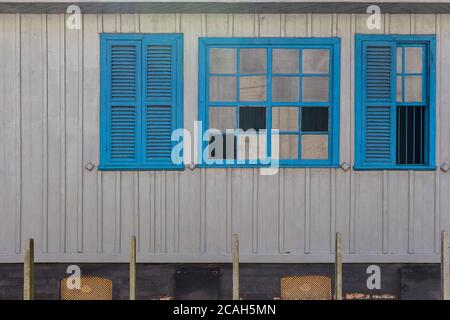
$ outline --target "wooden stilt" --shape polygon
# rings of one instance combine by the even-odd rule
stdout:
[[[342,300],[342,286],[343,282],[342,271],[342,265],[343,261],[342,252],[342,240],[340,232],[336,233],[335,250],[335,299],[338,300]]]
[[[232,253],[233,259],[233,268],[232,266],[233,271],[232,275],[233,281],[233,300],[239,300],[239,242],[238,235],[234,233],[233,240],[233,249]]]
[[[34,239],[28,239],[25,244],[24,267],[24,277],[23,296],[24,300],[34,300]]]
[[[132,235],[130,243],[130,267],[129,265],[130,271],[130,275],[129,273],[130,281],[130,300],[135,300],[136,298],[136,237]]]
[[[443,231],[441,241],[441,294],[442,300],[450,300],[450,237],[448,231]]]

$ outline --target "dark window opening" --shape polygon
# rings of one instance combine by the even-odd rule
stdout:
[[[302,107],[301,120],[301,127],[303,132],[328,132],[328,107]]]
[[[397,164],[425,164],[425,152],[424,148],[425,134],[425,107],[419,107],[403,106],[397,108]]]
[[[267,128],[266,123],[266,107],[239,107],[239,128],[245,131],[251,129],[256,131],[263,130]]]
[[[230,134],[222,133],[222,146],[213,143],[219,135],[212,135],[209,140],[209,149],[210,159],[237,159],[237,140],[235,134]]]

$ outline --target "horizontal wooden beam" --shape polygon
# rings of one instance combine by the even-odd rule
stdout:
[[[327,0],[318,2],[310,1],[306,2],[298,1],[239,1],[182,1],[135,1],[131,2],[121,1],[73,1],[61,0],[56,2],[43,0],[39,1],[4,1],[0,2],[0,13],[66,13],[69,5],[77,4],[83,14],[94,13],[353,13],[366,14],[367,7],[373,2],[363,1],[333,1]],[[375,3],[381,7],[381,13],[405,14],[410,13],[426,14],[437,13],[450,13],[450,1],[411,0],[407,2],[398,2],[378,1]]]

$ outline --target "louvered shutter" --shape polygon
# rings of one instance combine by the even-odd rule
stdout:
[[[138,127],[140,96],[141,89],[139,85],[140,81],[141,55],[141,43],[138,41],[112,41],[108,43],[107,52],[107,77],[106,82],[108,95],[107,100],[107,140],[106,149],[110,164],[118,163],[122,164],[125,163],[134,164],[139,161],[138,146]]]
[[[144,162],[151,163],[172,165],[171,154],[172,148],[174,144],[171,140],[172,131],[176,128],[176,108],[177,100],[176,88],[177,70],[176,66],[177,48],[175,39],[165,38],[156,36],[145,40],[143,49],[144,53],[144,100],[143,104],[144,120],[144,145],[143,152]]]
[[[363,133],[362,142],[362,160],[364,165],[381,165],[392,164],[395,162],[394,143],[395,129],[394,125],[395,113],[394,103],[395,95],[394,90],[395,68],[394,44],[387,42],[382,42],[366,41],[363,47],[362,57],[363,61],[362,80],[363,95],[362,96],[362,113],[363,117],[362,126]]]

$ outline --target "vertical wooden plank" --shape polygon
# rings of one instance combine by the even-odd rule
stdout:
[[[205,182],[204,191],[205,195],[203,199],[205,202],[205,218],[206,252],[214,254],[231,251],[233,230],[232,231],[231,212],[231,194],[230,169],[217,169],[213,170],[204,170]],[[206,14],[206,36],[232,36],[232,32],[233,14]]]
[[[311,34],[314,36],[331,36],[333,31],[332,18],[332,14],[313,14],[310,22],[311,30]]]
[[[434,252],[435,244],[434,234],[435,230],[435,212],[434,208],[435,194],[435,178],[433,173],[427,172],[414,172],[414,186],[412,195],[413,215],[414,218],[412,222],[413,242],[412,241],[414,253],[427,253]]]
[[[279,187],[278,194],[278,253],[282,253],[285,252],[285,224],[286,220],[285,215],[286,217],[285,204],[285,170],[283,170],[278,173],[278,183]]]
[[[176,32],[176,14],[140,14],[140,28],[141,32],[153,33]]]
[[[376,171],[368,172],[360,171],[354,173],[354,189],[355,195],[354,222],[354,250],[358,252],[363,252],[382,253],[383,225],[383,175],[382,171]],[[366,21],[367,15],[355,15],[355,33],[364,33],[368,30]],[[384,32],[384,25],[381,23],[381,29],[377,32]],[[361,134],[358,132],[354,132],[354,135]],[[359,79],[354,80],[359,82]]]
[[[83,153],[82,151],[83,158],[82,162],[83,170],[83,213],[83,252],[96,252],[98,244],[97,233],[102,228],[98,228],[98,223],[102,223],[99,219],[100,211],[97,200],[100,196],[101,188],[98,188],[97,182],[102,182],[99,178],[100,172],[98,172],[97,167],[99,156],[99,143],[100,139],[99,135],[100,111],[99,105],[100,97],[100,85],[99,81],[100,75],[100,70],[99,66],[100,62],[99,29],[98,31],[99,20],[97,14],[88,14],[83,16],[83,27],[84,31],[83,42],[83,129]],[[94,168],[89,170],[88,164],[93,164]]]
[[[83,37],[84,35],[81,29],[77,31],[78,50],[77,53],[77,71],[78,75],[77,80],[78,97],[77,116],[77,167],[77,235],[77,252],[83,252],[83,217],[84,213],[83,200],[83,133],[84,130],[83,117],[84,92],[83,91],[83,62]],[[83,16],[81,16],[82,21],[81,24],[83,24]]]
[[[24,300],[34,300],[34,241],[32,238],[27,240],[25,244],[24,261],[24,277],[23,294]]]
[[[406,14],[390,14],[389,17],[389,23],[390,33],[393,34],[410,34],[411,32],[411,19],[410,15]]]
[[[250,37],[255,36],[256,32],[257,24],[256,18],[258,17],[254,14],[235,14],[233,18],[233,36],[238,37],[238,36],[243,37],[248,36]]]
[[[202,191],[205,195],[205,224],[206,228],[205,232],[206,238],[205,249],[208,254],[220,254],[226,252],[227,230],[227,183],[226,185],[227,176],[226,169],[209,169],[202,172],[205,176],[204,181],[205,185]]]
[[[233,300],[240,300],[239,289],[239,240],[239,236],[236,234],[234,234],[233,239],[233,247],[232,256],[233,260],[232,265],[232,272],[233,292]]]
[[[194,132],[194,123],[197,119],[198,110],[197,98],[198,88],[197,84],[198,80],[198,38],[205,33],[205,15],[199,14],[181,14],[181,32],[184,33],[184,92],[190,92],[184,96],[184,127],[189,130],[192,135]],[[180,207],[181,209],[179,222],[180,228],[179,240],[181,252],[200,252],[202,225],[200,197],[199,193],[201,180],[200,171],[198,168],[193,171],[187,170],[180,172],[180,191]]]
[[[140,172],[139,175],[138,190],[139,188],[139,214],[140,212],[139,221],[139,230],[138,228],[139,236],[139,248],[140,252],[144,253],[150,252],[151,235],[149,231],[150,222],[151,206],[152,202],[151,197],[151,184],[150,186],[151,172]]]
[[[387,212],[388,236],[387,253],[408,254],[408,217],[409,195],[408,172],[390,172],[387,176],[387,206],[388,214]]]
[[[121,172],[120,183],[120,218],[116,217],[119,227],[118,231],[120,235],[117,241],[120,245],[119,252],[126,251],[129,245],[128,241],[132,235],[136,235],[135,228],[135,220],[137,220],[138,203],[136,202],[137,196],[135,186],[138,183],[135,172],[129,171]],[[139,16],[132,14],[120,14],[120,32],[125,33],[139,33]],[[164,214],[162,211],[160,214]]]
[[[48,252],[48,231],[49,227],[48,212],[48,128],[48,65],[47,22],[47,15],[42,13],[41,21],[42,47],[43,51],[41,63],[43,68],[42,79],[42,126],[41,130],[42,140],[42,183],[41,187],[42,191],[42,200],[41,233],[40,238],[42,243],[41,248],[41,252]]]
[[[103,172],[98,170],[97,175],[97,252],[102,253],[104,249],[103,242],[103,219],[104,215],[103,210]],[[98,33],[103,32],[103,14],[97,14],[97,29]]]
[[[21,42],[21,59],[22,129],[22,182],[22,205],[23,213],[21,218],[22,226],[22,234],[24,238],[31,238],[40,239],[42,235],[41,230],[43,202],[43,192],[42,188],[43,180],[43,142],[42,129],[43,123],[44,97],[44,86],[43,79],[45,71],[42,62],[46,50],[43,46],[43,42],[42,25],[43,21],[41,15],[22,15],[21,26],[22,33]],[[40,251],[40,242],[39,240],[37,251]]]
[[[211,37],[212,36],[228,36],[230,31],[229,27],[230,21],[230,15],[228,14],[207,14],[206,17],[206,32],[207,36]]]
[[[61,194],[60,201],[61,202],[60,206],[61,210],[60,215],[60,228],[59,239],[60,251],[66,252],[66,226],[67,208],[66,193],[67,189],[66,182],[66,83],[65,40],[66,34],[65,19],[65,15],[61,14],[59,17],[60,32],[59,37],[59,43],[61,44],[59,52],[59,60],[61,64],[61,70],[59,78],[59,82],[61,87],[60,104],[61,104],[60,121],[61,124],[60,129],[61,145],[60,168],[60,190]]]
[[[131,300],[135,300],[136,298],[136,236],[132,236],[131,238],[130,245],[130,251],[129,272],[129,276],[130,280],[129,287],[130,287],[129,298]]]
[[[72,252],[81,252],[82,248],[82,217],[83,213],[82,196],[82,172],[83,168],[82,161],[82,132],[83,128],[82,113],[83,100],[82,85],[82,30],[70,29],[65,28],[65,56],[66,114],[66,126],[65,130],[66,148],[66,192],[68,196],[66,198],[66,227],[65,231],[66,241],[66,250]]]
[[[357,236],[357,246],[356,248],[358,253],[382,253],[382,247],[382,192],[383,186],[380,172],[366,172],[362,173],[358,173],[358,179],[356,189],[356,193],[358,200],[356,209],[357,215],[356,224],[357,228],[356,238]]]
[[[446,41],[450,38],[450,14],[440,14],[440,25],[439,36],[437,41],[440,42],[440,49],[437,53],[437,67],[440,71],[440,76],[437,80],[437,84],[440,94],[440,102],[437,106],[436,111],[439,116],[435,118],[437,122],[436,131],[436,141],[439,145],[440,155],[441,161],[437,162],[438,168],[444,163],[450,164],[450,147],[449,143],[450,131],[450,102],[450,90],[447,89],[447,84],[450,83],[450,73],[443,70],[450,70],[450,60],[447,58],[450,54],[450,41]],[[441,215],[440,220],[441,229],[446,230],[450,230],[450,215],[446,214],[450,208],[450,197],[444,196],[450,193],[450,176],[449,172],[439,172],[439,181],[440,185],[439,189],[440,195],[439,202]]]
[[[281,34],[281,15],[279,14],[260,14],[258,15],[259,27],[259,36],[264,37],[279,37]]]
[[[310,182],[306,187],[310,189],[310,197],[311,201],[310,208],[310,221],[309,225],[310,227],[309,236],[311,253],[329,253],[333,251],[331,245],[333,236],[330,232],[331,214],[331,171],[328,169],[311,169]]]
[[[336,234],[336,226],[337,200],[337,185],[336,187],[337,171],[339,171],[335,169],[331,169],[330,172],[331,177],[330,178],[330,220],[329,231],[330,235],[329,239],[330,243],[330,248],[332,248],[335,241],[331,235]],[[338,18],[337,20],[338,15],[335,13],[333,13],[332,18],[332,37],[337,37],[338,27]],[[340,87],[339,90],[340,92]]]
[[[307,224],[305,219],[306,211],[305,205],[308,201],[306,199],[306,185],[305,181],[306,169],[283,169],[283,187],[284,191],[282,197],[280,194],[280,201],[284,209],[284,220],[283,251],[286,252],[301,254],[305,252],[305,239],[307,231]],[[307,36],[308,32],[309,14],[287,14],[285,17],[285,27],[284,34],[288,37],[298,37]]]
[[[15,236],[15,252],[18,253],[21,251],[22,231],[21,230],[22,206],[22,187],[21,183],[22,175],[22,104],[21,67],[21,60],[22,56],[21,51],[21,14],[16,14],[14,23],[15,29],[14,33],[15,43],[14,47],[15,49],[14,74],[16,74],[13,81],[15,90],[13,91],[14,95],[14,122],[16,134],[15,136],[15,140],[17,148],[15,154],[15,162],[17,166],[15,181],[16,203],[14,224]]]
[[[414,250],[420,252],[432,252],[439,253],[440,224],[439,217],[439,172],[415,172],[414,200],[414,217],[415,221],[414,226]],[[437,30],[436,26],[436,15],[432,14],[417,14],[411,15],[411,32],[417,34],[436,34]],[[439,112],[439,90],[437,85],[437,89],[436,112]],[[436,146],[436,160],[439,161],[439,144],[437,141]],[[437,73],[437,81],[439,81],[440,69],[438,64]],[[439,50],[440,41],[436,41],[438,46],[437,50]],[[422,201],[420,204],[415,201]]]
[[[0,181],[2,181],[2,187],[0,187],[0,202],[2,205],[1,213],[0,236],[0,252],[6,254],[20,253],[20,237],[21,229],[20,220],[21,212],[20,208],[21,186],[20,182],[21,170],[20,145],[21,135],[20,76],[20,15],[2,15],[0,22],[0,55],[2,58],[0,61],[0,95],[0,135],[2,143],[0,143],[0,161],[2,170],[0,172]]]
[[[343,275],[343,264],[342,243],[342,238],[340,233],[338,232],[335,236],[335,299],[338,300],[342,300]]]
[[[273,253],[279,252],[280,222],[280,215],[281,211],[279,206],[280,198],[279,187],[280,179],[278,175],[261,175],[259,170],[254,169],[253,177],[254,183],[254,194],[253,217],[254,229],[253,248],[254,252]],[[282,33],[281,14],[265,14],[258,16],[259,20],[259,36],[264,37],[272,37],[270,36],[280,37],[284,31],[284,27]]]
[[[102,248],[104,253],[114,253],[116,245],[116,218],[118,211],[116,201],[120,196],[120,190],[117,190],[116,185],[116,181],[121,174],[117,172],[104,171],[101,178],[102,200]],[[118,32],[119,30],[118,26],[116,23],[116,15],[110,14],[105,14],[101,16],[101,28],[103,32]]]
[[[354,109],[352,101],[352,78],[354,73],[353,44],[353,36],[351,28],[351,24],[352,16],[348,14],[338,14],[335,21],[336,27],[336,36],[340,37],[341,41],[341,52],[340,71],[341,75],[340,82],[340,137],[339,141],[340,147],[340,162],[351,165],[353,160],[352,154],[354,141],[352,140],[353,116]],[[343,241],[346,245],[346,251],[349,247],[350,223],[350,205],[351,193],[350,178],[352,174],[351,169],[347,171],[337,169],[335,173],[336,210],[335,215],[335,231],[341,231]]]
[[[294,254],[303,254],[305,249],[305,231],[306,227],[305,218],[305,192],[306,188],[305,179],[305,169],[284,169],[285,174],[284,185],[284,206],[285,214],[284,237],[284,251]]]
[[[332,180],[330,169],[309,169],[309,183],[305,185],[309,190],[309,197],[310,201],[308,214],[309,222],[309,242],[309,248],[311,253],[327,253],[332,252],[331,244],[333,239],[334,231],[331,235],[330,230],[332,210],[334,206],[331,202],[332,197],[330,188]],[[311,26],[311,35],[315,37],[329,37],[333,36],[333,14],[313,14],[310,22]]]
[[[57,252],[61,250],[61,238],[62,236],[60,227],[62,222],[63,202],[63,191],[61,187],[61,182],[63,178],[62,170],[65,159],[63,155],[63,137],[60,135],[64,124],[62,123],[64,107],[61,103],[64,93],[63,94],[62,74],[64,74],[64,66],[61,51],[64,50],[64,40],[61,39],[65,26],[60,23],[64,21],[59,14],[51,14],[47,16],[47,55],[48,65],[47,64],[48,83],[47,91],[48,101],[47,105],[48,111],[48,147],[47,158],[48,167],[52,169],[48,171],[48,229],[47,236],[48,242],[47,246],[48,252]]]
[[[349,219],[349,252],[353,254],[356,250],[356,209],[357,205],[356,188],[356,184],[357,176],[355,171],[351,169],[350,172],[350,188]],[[354,97],[355,93],[354,91],[355,81],[355,73],[353,59],[355,55],[354,46],[355,48],[355,39],[354,35],[356,31],[355,14],[351,14],[349,20],[350,18],[350,52],[351,56],[350,61],[350,68],[353,68],[350,73],[350,104],[351,106],[355,105]],[[350,157],[354,160],[355,152],[353,145],[355,134],[354,124],[355,122],[355,114],[353,108],[351,108],[350,113]],[[353,161],[350,163],[354,163]]]
[[[288,37],[294,36],[295,37],[302,37],[307,36],[308,24],[308,15],[306,14],[286,14],[285,17],[285,36]]]
[[[232,169],[230,172],[230,189],[231,193],[229,197],[230,199],[231,214],[230,218],[233,232],[240,234],[240,251],[248,253],[255,251],[255,234],[254,216],[256,208],[254,208],[254,199],[256,199],[254,192],[254,174],[253,170],[237,169]],[[247,36],[252,37],[258,34],[257,28],[256,15],[252,14],[235,14],[233,17],[233,27],[232,36]]]

